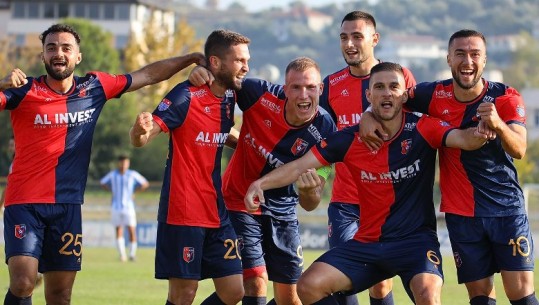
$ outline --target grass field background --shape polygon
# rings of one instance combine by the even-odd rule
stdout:
[[[165,304],[168,287],[167,281],[154,279],[154,250],[150,248],[140,248],[138,254],[137,261],[123,263],[119,262],[115,248],[97,248],[85,247],[83,257],[83,270],[78,273],[73,292],[72,304],[81,305],[144,305],[153,304],[160,305]],[[451,257],[444,257],[444,265],[445,281],[442,293],[442,304],[449,305],[468,304],[467,294],[464,286],[457,284],[454,264]],[[403,289],[399,278],[394,278],[394,292],[395,304],[400,305],[413,304],[409,299]],[[211,280],[200,281],[198,292],[194,304],[200,304],[202,300],[214,291]],[[0,286],[2,293],[0,300],[2,301],[9,283],[6,264],[0,264]],[[496,274],[496,288],[498,295],[497,305],[510,305],[504,294],[499,274]],[[43,286],[36,288],[33,299],[33,305],[45,305]],[[322,252],[318,251],[305,251],[305,266],[308,267]],[[369,304],[367,292],[361,292],[359,296],[360,304]],[[273,296],[270,288],[268,300]],[[535,282],[539,281],[536,273]],[[3,246],[0,249],[3,254]]]

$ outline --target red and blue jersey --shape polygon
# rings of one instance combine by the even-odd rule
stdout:
[[[442,146],[448,133],[452,128],[446,122],[426,116],[420,117],[413,113],[404,112],[401,130],[390,140],[385,142],[378,151],[372,152],[359,138],[359,129],[357,125],[343,129],[315,146],[312,151],[321,163],[325,164],[343,162],[354,179],[356,190],[361,196],[360,206],[361,216],[361,223],[354,237],[358,241],[371,242],[399,240],[415,232],[425,230],[436,231],[436,219],[433,200],[433,188],[435,169],[436,149]]]
[[[505,152],[502,146],[501,140],[498,138],[487,143],[478,150],[468,151],[452,148],[443,148],[440,152],[440,169],[441,211],[464,216],[494,217],[525,214],[525,209],[523,193],[519,185],[516,168],[510,155]],[[406,105],[412,110],[422,112],[441,119],[459,128],[465,128],[477,126],[479,121],[477,114],[477,107],[483,102],[494,103],[499,116],[507,124],[517,124],[525,126],[525,111],[523,99],[516,90],[501,83],[485,81],[484,91],[475,100],[468,102],[458,102],[453,95],[453,84],[452,79],[442,81],[420,84],[409,90],[409,99]]]
[[[131,84],[131,75],[112,75],[101,72],[91,72],[83,77],[75,76],[71,89],[66,94],[58,94],[45,83],[46,77],[28,78],[28,83],[20,88],[8,89],[0,93],[0,110],[10,110],[16,150],[12,172],[8,177],[9,187],[6,192],[6,205],[34,203],[45,204],[63,203],[68,204],[82,204],[87,177],[93,135],[99,114],[108,99],[118,97],[128,89]]]
[[[186,81],[179,84],[168,93],[153,112],[154,119],[164,132],[170,133],[169,148],[158,212],[158,221],[174,225],[193,226],[212,228],[218,228],[223,223],[229,221],[221,190],[221,160],[223,148],[230,130],[234,123],[235,94],[232,90],[227,90],[224,97],[215,97],[207,85],[195,87]]]
[[[320,99],[320,106],[328,111],[334,119],[338,130],[357,124],[363,112],[370,104],[365,95],[365,90],[368,89],[370,74],[365,76],[359,77],[352,75],[349,66],[337,72],[329,75],[324,80],[324,89]],[[353,178],[344,164],[338,162],[335,166],[335,180],[334,178],[331,202],[358,204],[359,196],[353,182]],[[407,88],[414,86],[416,82],[410,70],[404,68],[404,75]]]
[[[289,125],[285,118],[285,106],[287,102],[282,86],[273,84],[259,79],[246,79],[243,83],[242,89],[238,91],[238,104],[243,113],[243,121],[237,146],[223,177],[223,189],[226,205],[229,210],[246,212],[244,202],[245,193],[252,182],[278,167],[302,156],[313,146],[335,130],[335,125],[331,117],[326,111],[319,107],[315,117],[309,122],[302,126],[297,127]],[[289,185],[284,187],[265,191],[266,203],[255,213],[270,215],[285,220],[296,216],[295,210],[299,200],[293,185]]]

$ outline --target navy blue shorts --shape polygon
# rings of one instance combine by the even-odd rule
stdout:
[[[81,271],[82,252],[81,204],[15,204],[6,207],[4,213],[4,234],[6,262],[12,256],[32,256],[39,260],[39,272],[43,273],[49,271]]]
[[[412,301],[413,297],[410,287],[410,281],[416,275],[422,273],[429,273],[439,275],[443,280],[442,260],[439,243],[435,232],[419,232],[401,240],[393,241],[365,243],[352,239],[341,245],[327,251],[316,261],[326,263],[336,268],[345,274],[353,283],[353,291],[344,292],[348,294],[354,294],[363,291],[384,280],[391,278],[396,275],[400,276],[405,289]]]
[[[347,241],[353,238],[359,227],[359,205],[355,204],[333,202],[328,205],[328,240],[330,248],[332,248],[343,244]]]
[[[297,220],[279,220],[267,215],[254,215],[249,213],[229,211],[230,217],[238,236],[242,258],[243,269],[249,269],[261,266],[265,266],[268,274],[268,279],[274,282],[289,284],[295,284],[301,275],[303,268],[303,255]]]
[[[445,218],[457,270],[458,282],[465,283],[487,278],[501,270],[512,271],[534,271],[534,252],[533,239],[530,231],[528,219],[526,215],[498,217],[467,217],[446,213]]]
[[[155,278],[160,279],[178,278],[187,279],[200,280],[208,278],[216,278],[228,276],[236,274],[242,274],[241,258],[238,252],[238,240],[233,228],[230,223],[223,224],[220,228],[211,228],[171,225],[162,222],[158,222],[158,227],[156,245],[155,270]]]

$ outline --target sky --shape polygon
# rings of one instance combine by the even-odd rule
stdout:
[[[297,1],[298,0],[272,0],[268,1],[260,0],[220,0],[220,8],[224,9],[228,7],[231,3],[237,2],[241,4],[250,12],[254,12],[258,11],[272,7],[288,7],[289,3]],[[334,3],[338,5],[349,1],[351,0],[303,0],[304,3],[308,4],[309,7],[316,7]]]

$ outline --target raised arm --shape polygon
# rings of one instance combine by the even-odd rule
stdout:
[[[527,132],[525,127],[517,124],[506,124],[499,116],[494,103],[481,103],[476,112],[481,116],[481,120],[488,124],[489,127],[496,132],[501,141],[503,149],[513,158],[517,159],[521,159],[524,157],[527,147]]]
[[[153,138],[161,132],[161,127],[154,121],[151,113],[147,112],[143,112],[138,115],[134,124],[130,130],[130,140],[132,145],[136,147],[141,147],[145,145],[150,142]]]
[[[308,153],[301,157],[301,158],[283,165],[255,181],[249,186],[245,196],[244,201],[247,211],[253,212],[257,210],[261,203],[265,202],[263,191],[266,190],[285,186],[293,183],[298,179],[301,174],[306,172],[309,168],[318,168],[323,165],[310,150]]]
[[[154,84],[168,79],[178,72],[192,64],[205,64],[205,56],[201,53],[196,52],[185,55],[166,59],[149,64],[136,71],[130,73],[133,81],[127,91],[134,91],[145,86]]]
[[[10,88],[18,88],[23,86],[28,83],[27,77],[25,73],[21,70],[17,68],[15,68],[2,79],[0,81],[0,91],[3,91]]]

